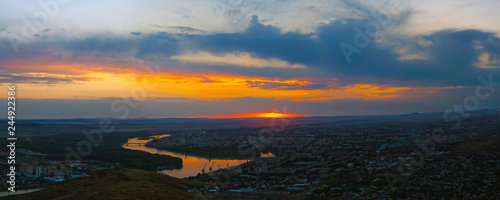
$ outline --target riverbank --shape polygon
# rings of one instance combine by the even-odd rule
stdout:
[[[128,138],[148,136],[146,133],[138,133],[114,132],[112,133],[104,134],[101,142],[97,145],[91,145],[85,151],[89,153],[85,156],[77,154],[68,158],[68,148],[75,152],[79,147],[79,144],[83,141],[88,141],[88,136],[81,134],[68,134],[35,136],[31,137],[29,141],[24,139],[16,141],[19,145],[34,152],[38,152],[45,155],[38,161],[42,163],[48,160],[64,162],[67,158],[72,160],[76,159],[102,161],[113,164],[113,167],[118,168],[132,168],[155,171],[158,166],[172,166],[176,168],[182,168],[182,159],[175,157],[149,154],[144,152],[130,150],[122,148],[122,145],[128,141]]]
[[[159,149],[137,144],[144,144],[151,140],[138,140],[138,138],[130,138],[127,143],[135,144],[133,145],[122,145],[122,147],[126,149],[146,152],[151,154],[155,154],[166,155],[182,159],[182,168],[178,169],[167,169],[160,172],[174,177],[180,178],[184,178],[192,176],[196,176],[199,172],[201,174],[205,172],[215,171],[221,169],[237,166],[249,162],[245,159],[230,159],[224,157],[210,158],[171,151],[163,149]]]
[[[0,192],[0,197],[4,197],[18,195],[25,194],[42,190],[46,189],[50,186],[46,186],[42,187],[34,188],[16,189],[16,192],[10,192],[5,189],[4,191]]]
[[[162,150],[174,152],[179,154],[183,154],[207,159],[237,159],[248,160],[256,157],[260,157],[261,152],[256,151],[254,156],[253,154],[244,155],[240,154],[237,148],[229,148],[225,149],[215,148],[210,148],[196,149],[185,147],[157,147],[146,142],[145,146],[148,147],[157,149]]]

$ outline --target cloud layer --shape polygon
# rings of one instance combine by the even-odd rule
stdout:
[[[151,104],[160,105],[163,101],[167,106],[174,103],[158,99],[184,99],[188,105],[202,105],[206,102],[239,102],[234,105],[248,103],[241,100],[249,98],[256,102],[262,100],[261,107],[271,107],[276,102],[300,106],[301,114],[314,115],[343,114],[347,112],[325,111],[321,107],[344,105],[354,113],[361,113],[355,110],[363,107],[367,114],[379,113],[377,105],[401,105],[397,108],[387,108],[389,113],[394,113],[406,105],[405,111],[432,110],[419,103],[423,99],[439,97],[440,105],[462,99],[466,89],[481,84],[477,77],[492,75],[494,81],[500,82],[500,40],[498,32],[472,27],[446,26],[439,30],[422,26],[421,34],[409,33],[410,27],[421,13],[416,11],[418,6],[390,1],[384,3],[371,3],[339,0],[332,3],[316,2],[285,4],[275,1],[263,1],[258,4],[245,1],[220,1],[199,3],[212,6],[211,14],[204,19],[214,24],[221,21],[228,25],[215,32],[193,22],[200,18],[195,11],[179,7],[170,18],[183,22],[179,24],[161,24],[160,20],[142,21],[144,28],[140,26],[122,27],[109,27],[103,31],[95,31],[95,26],[89,25],[91,31],[71,30],[69,25],[60,27],[46,27],[27,37],[6,27],[13,27],[0,19],[0,83],[17,83],[25,92],[20,97],[47,103],[72,99],[84,101],[134,96],[134,88],[144,88]],[[175,110],[174,114],[181,116],[200,116],[232,113],[217,113],[213,110],[197,114],[193,111]],[[271,11],[297,11],[297,16],[285,14],[270,15]],[[156,83],[154,88],[143,87],[145,82]],[[499,94],[493,92],[492,99],[497,98]],[[14,52],[12,43],[19,49]],[[143,113],[155,113],[149,109]],[[437,105],[435,109],[446,109]],[[327,7],[333,14],[326,12]]]

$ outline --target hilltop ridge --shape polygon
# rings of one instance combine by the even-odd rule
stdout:
[[[37,192],[30,193],[5,197],[5,199],[26,200],[40,199],[75,200],[83,200],[92,199],[94,200],[103,199],[177,199],[181,200],[194,199],[196,194],[186,191],[190,189],[203,187],[203,183],[195,181],[175,178],[164,174],[136,169],[122,169],[118,170],[106,170],[95,173],[88,177],[74,179]],[[218,197],[217,199],[230,199],[226,198]]]

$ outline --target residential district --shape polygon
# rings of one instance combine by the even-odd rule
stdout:
[[[189,178],[210,183],[210,187],[188,190],[200,195],[233,197],[255,199],[327,199],[336,198],[375,199],[430,199],[434,198],[451,199],[490,199],[500,198],[500,161],[498,156],[500,152],[499,123],[492,120],[473,120],[464,123],[461,127],[452,127],[446,128],[423,125],[419,128],[407,129],[401,125],[388,123],[344,126],[336,127],[295,127],[272,132],[259,130],[246,130],[246,135],[226,133],[220,131],[211,133],[197,132],[181,133],[151,141],[146,145],[158,148],[165,148],[171,150],[189,148],[210,150],[231,147],[235,147],[234,153],[254,156],[245,164],[216,171],[210,171]],[[271,152],[273,156],[259,157],[260,152]]]
[[[207,186],[200,188],[194,188],[187,190],[200,196],[221,196],[245,199],[332,199],[339,198],[374,199],[500,199],[500,193],[500,142],[499,133],[500,121],[493,119],[475,118],[464,122],[458,127],[438,122],[434,120],[402,123],[388,120],[365,123],[352,122],[333,125],[299,125],[265,128],[216,129],[193,131],[167,131],[171,136],[151,140],[145,146],[197,154],[204,152],[215,157],[244,157],[249,161],[243,164],[218,170],[207,170],[189,179],[205,182]],[[17,179],[21,185],[39,185],[55,183],[84,176],[94,171],[121,167],[119,163],[94,160],[70,161],[46,160],[43,154],[24,149],[19,149]],[[2,175],[2,184],[7,188],[5,177]],[[9,153],[1,153],[6,157]]]

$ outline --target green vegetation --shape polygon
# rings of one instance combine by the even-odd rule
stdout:
[[[182,168],[182,159],[166,155],[152,154],[146,152],[124,149],[121,145],[125,143],[127,139],[146,135],[143,133],[110,133],[108,134],[104,134],[102,142],[96,146],[92,145],[88,150],[86,145],[82,145],[81,151],[86,152],[92,152],[86,156],[82,156],[82,159],[87,159],[98,160],[115,163],[120,163],[121,166],[128,168],[134,168],[146,170],[157,170],[157,167],[178,168]],[[69,147],[75,151],[77,151],[77,146],[80,141],[88,141],[87,137],[83,134],[58,134],[60,135],[42,136],[32,136],[30,141],[19,140],[19,146],[37,152],[47,154],[46,158],[56,160],[65,160],[68,154],[66,147]],[[74,159],[72,156],[70,159]]]
[[[147,140],[152,139],[151,136],[141,136],[143,137],[139,137],[136,139],[141,140]]]
[[[500,138],[497,138],[483,142],[472,142],[461,145],[455,148],[457,152],[463,152],[478,151],[482,151],[490,149],[495,149],[500,148]]]
[[[251,158],[253,154],[249,153],[245,155],[239,153],[237,146],[221,147],[207,147],[201,148],[182,146],[184,147],[167,147],[159,148],[157,149],[162,149],[174,152],[182,153],[186,154],[193,155],[200,157],[211,158],[219,158],[240,159],[244,159]],[[256,149],[255,151],[256,155],[254,156],[258,157],[260,156],[260,152]]]

